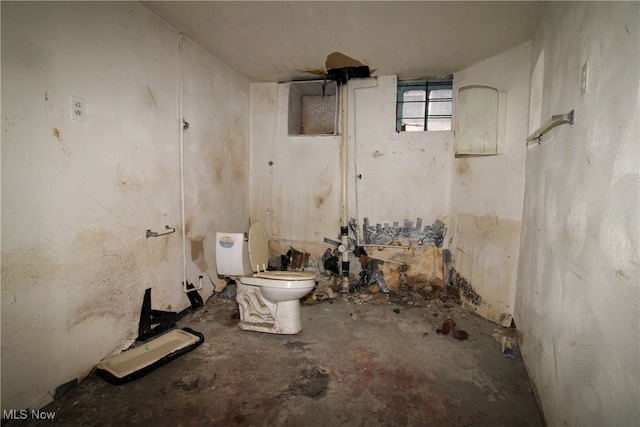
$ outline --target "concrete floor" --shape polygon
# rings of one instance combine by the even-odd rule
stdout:
[[[64,396],[42,409],[56,412],[55,424],[93,426],[234,426],[522,426],[539,426],[543,425],[519,351],[514,347],[515,358],[503,357],[499,337],[515,335],[515,329],[504,329],[458,307],[434,301],[419,307],[379,294],[364,302],[363,296],[341,295],[331,301],[301,306],[303,331],[291,337],[239,330],[236,302],[214,297],[182,323],[204,334],[205,342],[193,351],[133,382],[115,387],[93,374]],[[470,335],[467,341],[462,341],[435,332],[449,316]],[[26,421],[19,425],[44,425],[44,421]]]

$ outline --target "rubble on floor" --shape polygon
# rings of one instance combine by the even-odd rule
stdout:
[[[204,343],[193,351],[135,381],[115,387],[94,374],[43,409],[56,415],[50,424],[97,426],[180,425],[184,426],[297,425],[321,426],[382,425],[388,426],[427,425],[463,426],[468,425],[543,425],[517,345],[513,347],[514,359],[500,354],[502,337],[515,337],[513,330],[500,328],[450,301],[430,300],[415,296],[364,292],[336,293],[333,297],[304,304],[301,308],[303,330],[297,335],[274,335],[241,330],[238,326],[237,302],[216,295],[180,322],[179,327],[189,327],[205,335]],[[469,340],[461,341],[435,333],[448,318],[469,333]],[[26,420],[19,425],[40,426],[42,421]]]

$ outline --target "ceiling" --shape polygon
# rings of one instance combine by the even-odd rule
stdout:
[[[326,57],[335,50],[349,56],[376,70],[374,75],[397,75],[402,78],[446,76],[530,40],[544,2],[513,1],[509,2],[454,1],[446,2],[422,1],[341,1],[323,2],[301,1],[284,2],[278,1],[151,1],[141,3],[147,8],[251,82],[272,82],[318,78],[305,70],[324,69]]]

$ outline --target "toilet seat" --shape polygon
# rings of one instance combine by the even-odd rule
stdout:
[[[265,271],[254,274],[254,277],[276,280],[290,281],[313,280],[316,278],[316,274],[311,272],[285,271]]]
[[[261,288],[284,289],[299,289],[308,286],[315,287],[315,277],[305,280],[285,280],[264,278],[256,274],[252,276],[243,276],[239,278],[241,284],[253,286]]]

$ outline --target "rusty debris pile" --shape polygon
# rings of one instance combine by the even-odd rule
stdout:
[[[310,304],[333,299],[339,295],[351,297],[355,302],[363,302],[375,298],[382,298],[391,303],[400,305],[421,307],[432,306],[436,303],[446,309],[461,305],[461,291],[450,278],[457,278],[455,272],[444,274],[440,277],[420,272],[420,265],[414,266],[408,263],[380,259],[370,254],[364,247],[357,247],[349,254],[352,258],[348,291],[343,288],[343,278],[341,274],[339,253],[337,249],[328,248],[320,259],[313,259],[309,253],[301,252],[292,247],[284,254],[271,257],[269,267],[273,270],[293,270],[318,271],[317,284],[314,290],[304,299],[303,303]]]

